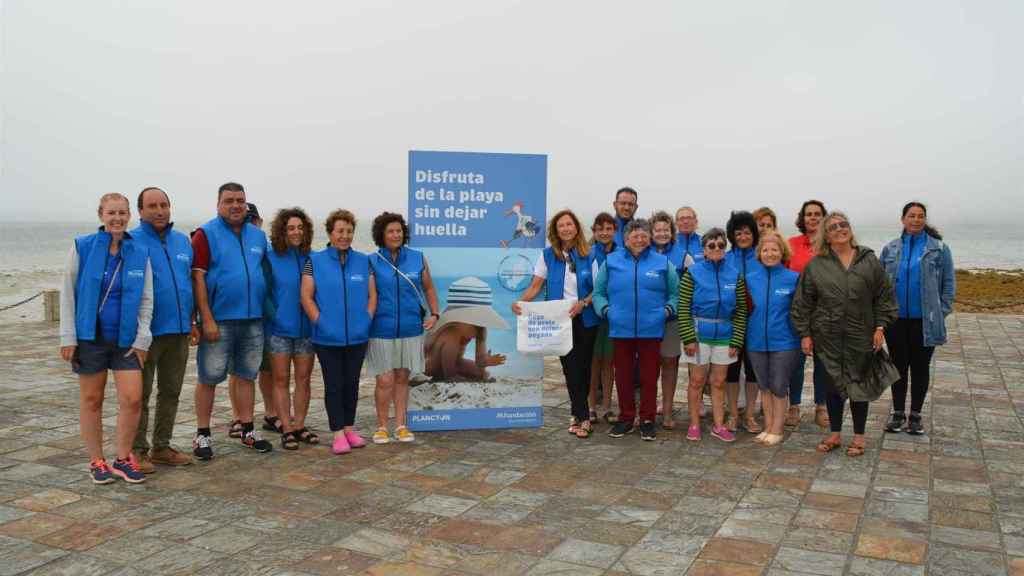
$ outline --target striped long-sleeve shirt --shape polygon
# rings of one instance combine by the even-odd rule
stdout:
[[[684,345],[698,342],[698,337],[692,314],[692,301],[694,289],[694,280],[688,270],[683,276],[679,284],[679,296],[677,310],[679,336]],[[732,335],[729,340],[713,341],[706,341],[702,343],[713,345],[727,345],[734,348],[742,348],[744,344],[748,312],[747,293],[745,282],[743,276],[738,277],[735,293],[736,302],[732,322]]]

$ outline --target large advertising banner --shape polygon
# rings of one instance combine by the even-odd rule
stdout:
[[[417,431],[492,428],[533,427],[542,425],[543,358],[518,355],[516,351],[515,317],[509,308],[531,282],[533,266],[545,244],[547,157],[542,155],[460,152],[409,151],[409,208],[410,246],[424,252],[439,299],[441,317],[424,339],[426,371],[412,379],[408,411],[410,429]]]

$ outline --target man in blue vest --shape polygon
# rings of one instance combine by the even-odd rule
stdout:
[[[615,239],[616,249],[622,249],[625,245],[623,234],[625,227],[633,218],[638,208],[638,195],[635,189],[628,187],[622,187],[617,191],[613,205],[615,213],[616,228]]]
[[[193,455],[200,460],[207,460],[213,457],[210,423],[215,396],[215,386],[231,375],[237,383],[234,410],[241,422],[241,445],[262,452],[272,451],[272,445],[258,435],[253,426],[253,414],[255,395],[254,384],[262,358],[264,340],[262,318],[266,285],[261,266],[267,246],[267,238],[261,230],[246,221],[248,208],[244,189],[240,184],[229,182],[220,187],[218,193],[218,216],[201,226],[192,237],[193,252],[192,281],[201,334],[197,356],[198,382],[195,392],[197,431],[193,440]]]
[[[149,474],[155,471],[154,464],[181,466],[191,464],[193,458],[173,448],[170,443],[177,412],[179,398],[188,359],[190,338],[192,333],[193,297],[191,281],[192,249],[188,236],[173,229],[169,197],[161,188],[147,187],[138,195],[137,204],[141,221],[139,226],[130,232],[135,241],[144,245],[149,249],[153,275],[154,310],[151,325],[153,339],[143,370],[143,392],[139,426],[132,446],[141,472]],[[157,396],[154,419],[152,448],[147,438],[149,415],[149,401],[155,379],[157,383]]]

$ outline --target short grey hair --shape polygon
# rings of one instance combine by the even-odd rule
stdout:
[[[634,230],[641,230],[650,235],[652,234],[652,228],[650,222],[645,219],[640,218],[629,221],[625,226],[623,232],[623,239],[627,238]]]

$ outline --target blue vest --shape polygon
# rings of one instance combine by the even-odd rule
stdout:
[[[97,340],[96,330],[99,306],[103,296],[102,290],[103,276],[106,268],[111,238],[109,233],[102,231],[77,238],[75,244],[79,259],[79,268],[75,289],[75,320],[77,339],[91,341]],[[121,279],[121,303],[119,332],[117,347],[128,348],[135,342],[138,325],[138,313],[142,298],[145,280],[145,272],[149,256],[145,245],[136,243],[127,231],[122,238],[120,250],[122,265],[118,273]]]
[[[659,253],[665,255],[668,260],[675,266],[677,272],[680,276],[684,271],[683,261],[685,253],[682,245],[677,242],[672,242],[672,243],[663,247],[655,246],[655,250]]]
[[[695,263],[704,259],[703,250],[701,243],[701,236],[695,232],[688,234],[678,233],[676,239],[676,245],[678,245],[683,252],[682,263],[679,268],[680,277],[685,270],[683,268],[685,264],[686,255],[690,255]]]
[[[617,248],[617,244],[613,241],[610,249],[606,249],[603,244],[596,242],[591,244],[593,256],[597,262],[599,267],[604,264],[609,253],[614,252]]]
[[[798,280],[800,275],[780,264],[769,268],[756,261],[750,265],[744,279],[754,305],[748,320],[745,345],[748,350],[758,352],[774,352],[800,349],[800,339],[791,323],[790,311]]]
[[[266,295],[266,285],[260,264],[266,252],[267,242],[265,234],[256,227],[248,223],[243,225],[241,235],[235,234],[231,227],[218,216],[201,227],[209,244],[211,261],[205,279],[211,310],[215,320],[242,320],[263,318],[263,301]]]
[[[707,260],[703,260],[687,269],[694,282],[691,310],[697,334],[698,340],[704,342],[714,340],[730,340],[732,336],[732,319],[735,312],[737,283],[740,275],[735,268],[723,260],[717,263]]]
[[[308,338],[311,333],[311,327],[307,317],[301,307],[300,294],[302,270],[308,257],[290,245],[284,254],[279,254],[268,246],[267,257],[272,273],[271,299],[274,306],[274,314],[269,324],[269,333],[275,336],[291,338]]]
[[[564,295],[564,288],[566,261],[556,258],[552,247],[546,247],[543,252],[543,256],[548,272],[546,282],[546,300],[561,300]],[[592,270],[594,258],[593,254],[583,257],[579,256],[574,249],[569,252],[575,266],[578,299],[582,300],[591,294],[594,288],[594,280]],[[600,324],[600,319],[591,305],[584,308],[582,314],[582,320],[585,327],[593,327]]]
[[[616,230],[614,238],[614,244],[613,251],[625,250],[624,227],[632,220],[624,220],[616,215],[614,218],[616,225]]]
[[[629,250],[618,249],[608,256],[605,265],[607,277],[607,290],[609,305],[606,314],[609,324],[609,335],[613,338],[663,338],[666,319],[665,307],[667,299],[667,282],[668,259],[648,247],[635,258]]]
[[[736,269],[741,275],[745,276],[749,267],[754,263],[757,263],[756,254],[754,248],[747,248],[743,249],[734,247],[725,254],[725,261]]]
[[[370,267],[368,255],[348,249],[346,261],[341,263],[337,249],[331,246],[310,255],[315,285],[315,300],[321,314],[312,328],[312,342],[327,346],[346,346],[364,343],[368,340],[371,321],[368,311]]]
[[[421,307],[419,294],[423,294],[422,275],[424,268],[424,258],[421,252],[402,246],[399,250],[397,261],[390,263],[390,250],[382,249],[369,256],[371,266],[374,272],[378,299],[377,306],[370,330],[370,337],[386,339],[413,337],[423,334],[423,311]],[[393,264],[415,284],[415,288],[390,265]]]
[[[142,221],[131,233],[136,243],[145,245],[148,249],[151,259],[154,305],[151,329],[153,336],[190,333],[193,310],[193,294],[191,280],[191,271],[193,252],[188,236],[173,230],[173,223],[167,225],[162,239],[150,223]]]

